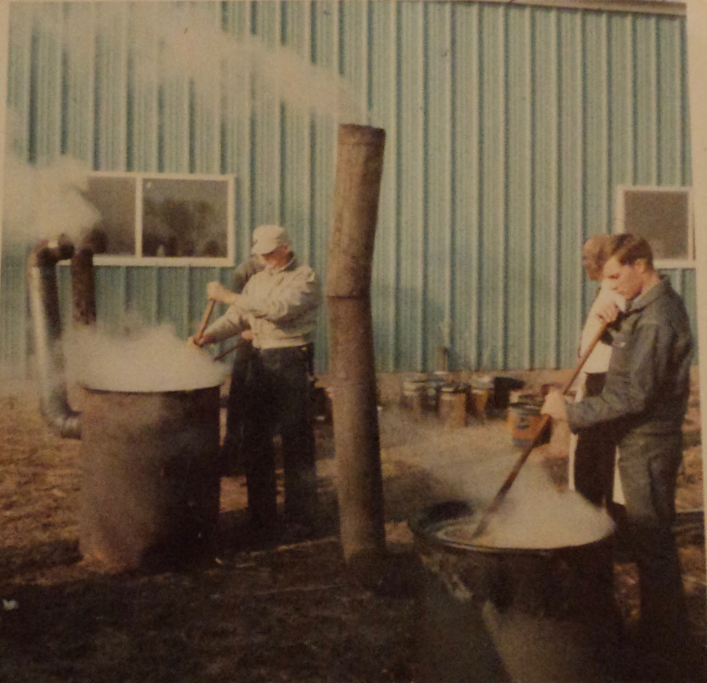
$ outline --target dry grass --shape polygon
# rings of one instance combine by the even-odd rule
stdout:
[[[0,599],[17,602],[17,609],[0,610],[0,680],[15,683],[162,682],[166,683],[351,681],[358,682],[414,681],[417,624],[414,598],[409,595],[387,597],[367,591],[347,575],[336,535],[336,474],[331,427],[322,423],[317,427],[318,467],[325,519],[322,537],[302,542],[287,538],[276,551],[239,550],[237,535],[246,500],[243,477],[223,479],[220,551],[210,562],[188,570],[149,575],[105,573],[102,568],[82,561],[78,551],[78,496],[80,484],[80,443],[55,437],[40,419],[36,397],[23,386],[0,398]],[[498,418],[460,430],[443,430],[433,417],[417,421],[396,408],[384,408],[380,422],[388,543],[402,557],[412,549],[412,536],[405,522],[415,510],[459,493],[449,476],[470,463],[508,450],[510,440],[506,424]],[[701,529],[687,528],[680,535],[680,549],[695,634],[705,638],[705,568]],[[685,508],[701,507],[702,476],[699,442],[688,447],[677,500]],[[635,567],[617,564],[617,596],[626,619],[634,619],[637,607]],[[558,448],[537,455],[561,486],[567,468]],[[693,403],[689,431],[700,433]]]

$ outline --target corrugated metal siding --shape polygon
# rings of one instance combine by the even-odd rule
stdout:
[[[684,18],[458,2],[267,1],[255,2],[153,3],[14,3],[11,8],[8,107],[18,126],[12,147],[30,162],[48,162],[65,153],[90,163],[97,170],[235,174],[236,178],[236,259],[247,255],[251,230],[262,222],[281,222],[290,228],[298,254],[325,274],[339,118],[329,110],[329,90],[344,83],[357,120],[387,129],[386,155],[373,276],[373,313],[378,370],[431,369],[439,365],[441,346],[448,346],[452,368],[529,368],[567,366],[574,361],[581,322],[595,291],[580,270],[580,247],[588,235],[610,228],[616,184],[690,185]],[[204,307],[204,284],[215,277],[229,283],[229,268],[99,267],[97,279],[99,317],[116,325],[129,308],[151,323],[171,322],[183,337],[195,329]],[[29,341],[25,327],[24,247],[5,247],[2,264],[1,364],[25,372]],[[245,44],[261,65],[285,52],[280,80],[241,67]],[[212,54],[194,52],[195,64],[171,63],[166,43],[192,39]],[[695,314],[694,272],[673,271],[673,279]],[[319,370],[326,369],[326,322],[323,314],[317,338]],[[298,62],[302,74],[310,70],[312,92],[290,67]],[[69,284],[66,270],[62,272],[63,301]]]

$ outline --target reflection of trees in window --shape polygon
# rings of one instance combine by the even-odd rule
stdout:
[[[81,237],[95,248],[93,252],[110,256],[186,258],[228,258],[232,235],[232,179],[225,176],[189,177],[151,176],[140,174],[105,173],[91,176],[84,197],[98,209],[101,218]]]
[[[225,183],[206,180],[192,180],[159,179],[151,178],[144,181],[142,226],[143,237],[142,252],[144,256],[189,257],[223,257],[227,254],[226,235],[226,189]]]
[[[215,210],[207,201],[187,201],[168,198],[158,201],[146,196],[143,203],[143,255],[149,256],[187,257],[192,256],[225,256],[225,249],[222,249],[217,240],[210,238],[214,225]]]

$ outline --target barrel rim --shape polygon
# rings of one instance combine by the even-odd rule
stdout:
[[[477,545],[472,543],[456,542],[439,538],[435,532],[446,523],[466,517],[474,515],[474,508],[470,501],[454,500],[438,504],[416,511],[408,521],[408,526],[416,538],[440,549],[458,554],[465,554],[471,552],[493,555],[552,556],[574,553],[579,551],[588,552],[595,548],[603,547],[615,538],[615,529],[605,535],[588,543],[550,547],[524,548]]]
[[[118,394],[141,395],[187,394],[191,394],[195,392],[220,388],[224,381],[214,384],[209,384],[186,389],[145,390],[133,389],[113,389],[100,387],[90,386],[84,383],[78,383],[83,390],[93,393],[100,394]]]

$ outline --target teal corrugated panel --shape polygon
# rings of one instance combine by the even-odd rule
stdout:
[[[314,259],[313,248],[315,227],[311,222],[313,176],[312,178],[311,113],[293,105],[285,105],[283,120],[282,172],[282,220],[292,235],[296,251],[301,261],[307,263],[313,263]],[[311,50],[311,7],[310,3],[290,2],[283,5],[283,34],[287,48],[296,53],[303,62],[309,61]]]
[[[319,273],[323,286],[324,280],[332,212],[332,203],[336,163],[337,123],[330,113],[325,110],[315,112],[311,138],[312,201],[311,222],[313,237],[311,264]],[[330,74],[340,73],[341,39],[339,28],[339,15],[342,4],[319,1],[312,4],[312,60],[315,65],[324,69]],[[319,324],[315,337],[315,343],[318,367],[326,367],[327,333],[325,311],[323,306],[319,317]]]
[[[573,363],[580,326],[595,289],[581,274],[580,255],[582,240],[612,224],[615,185],[636,183],[687,184],[690,180],[684,19],[477,3],[332,2],[257,2],[12,4],[8,82],[9,121],[17,123],[11,146],[29,161],[53,161],[64,151],[106,170],[226,173],[235,175],[236,259],[249,255],[251,230],[260,222],[281,221],[291,230],[296,251],[325,277],[335,171],[337,125],[349,120],[385,128],[387,139],[373,277],[373,312],[378,370],[433,369],[448,330],[452,368],[554,367]],[[181,335],[191,332],[202,312],[205,282],[216,277],[228,283],[230,271],[193,268],[99,267],[99,312],[117,325],[127,306],[137,306],[152,321],[173,321]],[[24,262],[4,267],[2,302],[19,311],[14,295],[23,286]],[[319,368],[326,365],[325,313],[317,334]],[[693,273],[681,273],[686,297],[693,296]],[[2,340],[23,341],[2,322]],[[344,109],[331,92],[345,94]]]
[[[367,3],[369,15],[369,80],[371,124],[386,130],[386,137],[383,175],[381,185],[372,277],[372,314],[374,329],[374,347],[378,369],[382,370],[395,367],[396,349],[396,325],[390,322],[396,320],[396,294],[399,263],[397,252],[397,130],[396,126],[397,88],[390,85],[396,82],[397,65],[396,56],[396,26],[395,19],[396,7],[394,3],[382,1]]]
[[[62,152],[92,165],[94,160],[94,111],[94,85],[96,77],[96,53],[95,22],[96,6],[88,3],[63,4],[64,18],[64,36],[71,48],[63,47],[63,72],[62,103],[63,107],[62,128]]]
[[[506,329],[507,333],[507,351],[505,361],[506,366],[512,368],[528,367],[531,361],[529,334],[532,323],[532,274],[530,258],[533,230],[532,218],[533,192],[532,184],[533,142],[531,132],[533,116],[531,77],[531,57],[532,45],[531,22],[532,12],[527,8],[513,8],[508,12],[507,35],[507,91],[506,95],[507,121],[507,135],[506,142],[508,150],[506,216],[508,234],[507,245],[507,288],[508,296]]]
[[[215,54],[207,58],[208,70],[213,72],[209,78],[195,78],[190,83],[190,105],[189,120],[191,146],[190,151],[190,172],[208,174],[220,172],[221,165],[220,138],[221,93],[224,88],[222,77],[223,62],[219,57],[218,43]],[[202,31],[215,34],[221,30],[221,20],[220,5],[216,3],[189,3],[188,7],[191,21],[197,24]],[[201,59],[202,55],[198,53],[197,58]],[[208,46],[202,46],[208,50]]]
[[[480,67],[481,89],[481,140],[480,155],[482,188],[481,211],[481,272],[483,284],[481,291],[480,367],[485,368],[503,367],[506,345],[504,325],[506,313],[506,265],[505,261],[506,239],[506,142],[505,73],[506,9],[483,5],[480,12],[481,25],[482,57]]]
[[[453,205],[454,225],[454,250],[453,271],[454,307],[451,334],[452,345],[451,358],[452,367],[478,367],[480,353],[479,336],[481,314],[480,299],[483,282],[480,248],[481,232],[480,214],[481,198],[481,173],[479,147],[481,137],[480,74],[481,61],[480,18],[481,5],[476,4],[454,4],[453,9],[453,31],[455,51],[453,66],[453,82],[454,104],[452,111],[452,120],[455,136],[452,152],[454,183]]]
[[[62,8],[60,4],[41,5],[41,11],[36,16],[35,32],[32,37],[32,77],[35,86],[30,94],[30,117],[34,124],[30,133],[29,157],[31,161],[45,162],[54,161],[61,154],[61,104],[62,24]]]
[[[584,81],[583,101],[584,121],[584,133],[582,138],[584,145],[584,168],[583,187],[586,198],[584,205],[584,234],[588,235],[610,231],[609,210],[612,197],[610,189],[609,162],[610,151],[609,146],[609,58],[607,36],[607,16],[599,13],[587,13],[578,17],[584,30],[579,42],[583,47],[582,77]]]
[[[533,367],[554,367],[558,362],[558,261],[559,245],[558,241],[559,223],[559,168],[558,164],[559,146],[558,120],[559,114],[558,13],[554,10],[542,10],[534,15],[534,50],[533,54],[534,104],[537,114],[534,120],[535,151],[534,158],[534,214],[535,230],[532,256],[534,276],[533,289],[535,304],[532,329]]]
[[[94,160],[94,167],[98,170],[124,171],[126,167],[128,68],[128,13],[129,5],[121,3],[105,3],[97,7],[99,19],[96,26],[95,75],[96,82],[95,105],[95,128],[96,144]],[[174,142],[170,139],[169,146],[173,146]]]
[[[191,299],[189,269],[183,268],[164,267],[157,270],[157,307],[158,323],[163,324],[171,324],[175,326],[176,334],[185,338],[192,333],[190,314]],[[195,293],[194,302],[198,299]]]
[[[264,74],[253,80],[253,97],[252,142],[255,152],[251,158],[251,174],[252,206],[254,225],[265,223],[277,223],[281,222],[280,203],[281,171],[281,103],[279,95],[272,86],[271,74],[266,70]],[[253,3],[253,30],[261,46],[276,49],[281,43],[280,2]]]
[[[558,338],[560,357],[574,356],[578,345],[577,337],[583,321],[582,310],[583,280],[580,262],[581,249],[585,235],[607,230],[602,221],[588,220],[585,188],[592,182],[602,195],[601,183],[606,181],[605,175],[593,180],[593,165],[601,156],[605,136],[601,128],[606,109],[605,96],[600,87],[604,81],[600,61],[601,45],[597,46],[592,43],[596,38],[594,27],[586,24],[587,15],[561,11],[559,15],[559,66],[560,72],[559,129],[560,143],[559,170],[560,216],[561,237],[560,242],[558,316],[560,323]],[[589,64],[600,69],[598,74],[589,72]],[[599,97],[595,104],[590,94]]]
[[[682,144],[684,120],[683,113],[685,105],[685,83],[682,76],[684,63],[683,58],[682,26],[684,22],[677,20],[663,20],[658,25],[658,104],[658,184],[680,186],[683,182],[683,161]]]
[[[123,266],[97,266],[95,270],[95,280],[97,319],[109,329],[119,330],[123,324],[128,311],[127,302],[127,268]]]
[[[682,94],[681,105],[681,109],[683,117],[682,122],[682,136],[680,142],[682,165],[682,180],[681,185],[686,186],[691,186],[692,182],[691,155],[690,122],[687,79],[688,79],[687,62],[687,39],[686,24],[683,20],[680,24],[681,48],[681,67],[679,76]]]
[[[12,151],[23,159],[28,157],[30,127],[28,123],[30,119],[30,86],[32,62],[32,29],[33,19],[32,12],[33,4],[12,3],[10,7],[10,24],[8,52],[7,102],[6,127],[13,132],[8,138],[8,143],[13,142],[7,151]]]
[[[451,297],[451,278],[453,273],[452,252],[451,190],[452,182],[451,153],[451,135],[452,45],[451,6],[443,4],[426,4],[425,66],[423,87],[428,115],[424,123],[424,204],[423,211],[425,232],[424,237],[425,270],[427,274],[424,301],[425,309],[424,366],[431,369],[443,369],[442,349],[450,346],[449,334],[452,322]]]
[[[250,237],[254,222],[252,201],[253,191],[251,168],[256,152],[253,145],[252,128],[252,110],[253,77],[252,70],[243,68],[238,52],[234,50],[226,55],[223,68],[225,86],[222,93],[221,134],[221,171],[235,175],[236,262],[240,262],[249,256],[251,241]],[[250,2],[223,3],[222,25],[230,44],[238,45],[241,41],[250,39],[252,14]]]
[[[130,171],[153,172],[158,170],[160,163],[160,113],[161,99],[159,68],[160,58],[159,54],[160,46],[155,37],[155,27],[158,23],[158,8],[153,4],[133,3],[131,6],[129,32],[132,48],[128,58],[128,112],[127,116],[128,138],[128,146],[126,152],[126,169]]]
[[[634,24],[634,67],[633,82],[635,97],[635,175],[634,182],[639,185],[652,185],[658,183],[658,163],[656,142],[658,130],[657,108],[658,100],[657,73],[657,41],[656,18],[651,16],[638,16],[633,18]]]
[[[424,144],[423,129],[425,116],[424,85],[424,5],[420,3],[402,3],[397,5],[398,39],[398,53],[397,57],[399,102],[397,128],[398,222],[397,227],[400,261],[397,315],[399,366],[414,369],[423,369],[425,361],[422,344],[425,323],[423,298],[428,284],[425,268],[423,211],[424,207]]]
[[[128,268],[126,275],[126,306],[147,325],[155,325],[158,321],[158,276],[156,267],[142,267],[138,268]]]
[[[31,351],[30,346],[26,279],[25,275],[27,252],[25,248],[19,245],[11,245],[4,240],[0,276],[0,376],[4,379],[22,379],[27,377],[29,370],[28,355]]]
[[[632,18],[628,15],[611,15],[609,19],[609,43],[610,83],[609,100],[610,106],[609,115],[611,148],[610,173],[613,186],[623,184],[634,184],[634,122],[633,65],[634,61],[633,46],[633,27]]]

